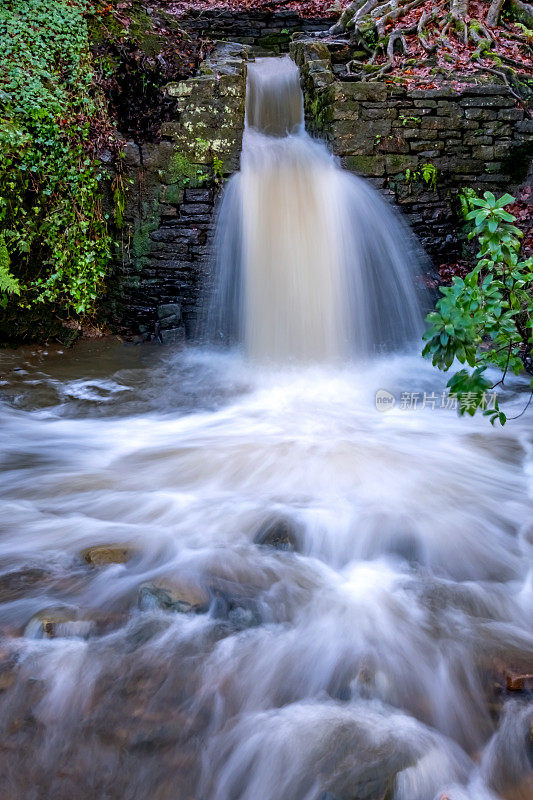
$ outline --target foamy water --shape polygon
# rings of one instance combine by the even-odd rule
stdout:
[[[218,800],[338,797],[381,797],[386,790],[396,799],[527,797],[531,769],[527,747],[531,708],[526,695],[493,694],[499,664],[528,666],[532,661],[531,417],[523,417],[502,431],[492,430],[485,419],[464,420],[443,409],[376,411],[375,390],[440,392],[444,379],[416,357],[396,356],[352,369],[310,368],[256,371],[236,356],[196,353],[160,357],[152,368],[131,350],[113,346],[114,366],[124,357],[135,362],[110,374],[98,375],[99,354],[89,358],[95,374],[85,381],[77,372],[85,363],[64,370],[65,356],[31,357],[23,375],[10,373],[11,401],[2,405],[2,573],[42,569],[43,577],[0,605],[4,657],[13,657],[14,683],[0,697],[0,713],[6,735],[0,763],[17,797],[38,779],[63,798],[75,785],[84,797],[141,797],[144,793]],[[185,585],[209,598],[205,613],[186,614],[139,606],[139,587],[157,579]],[[127,563],[91,569],[79,556],[84,547],[112,542],[127,544],[135,553]],[[296,532],[297,552],[280,551],[254,542],[265,523],[281,518]],[[29,622],[40,610],[59,607],[78,623],[65,625],[54,638],[39,638]],[[58,762],[71,765],[58,777]]]

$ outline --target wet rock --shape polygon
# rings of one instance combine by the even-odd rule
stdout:
[[[533,690],[533,672],[523,672],[509,671],[506,675],[506,687],[509,692],[522,692],[526,689]]]
[[[182,318],[182,313],[180,303],[168,303],[157,306],[157,316],[162,329],[170,329],[179,326]]]
[[[181,326],[177,328],[172,328],[160,331],[160,335],[162,343],[166,345],[170,345],[181,344],[185,341],[186,335],[185,327]]]
[[[0,650],[0,692],[6,691],[8,689],[15,683],[15,679],[16,657],[11,653]]]
[[[113,564],[123,564],[130,560],[134,554],[132,548],[126,545],[121,545],[111,544],[109,545],[101,545],[88,548],[82,551],[82,558],[89,564],[96,567],[107,566]]]
[[[229,623],[233,629],[242,630],[260,625],[262,621],[261,614],[257,602],[250,598],[246,597],[228,596],[219,591],[215,591],[212,607],[212,613],[215,618]]]
[[[254,543],[262,546],[266,546],[287,552],[299,552],[301,549],[301,535],[292,522],[282,517],[265,522],[260,528],[254,536]]]
[[[143,619],[130,630],[127,635],[127,643],[134,649],[142,646],[152,639],[166,631],[170,623],[169,621],[160,619]]]
[[[140,610],[149,610],[158,609],[180,613],[204,613],[209,609],[210,601],[209,592],[201,587],[172,579],[166,578],[142,584],[139,589],[138,603]]]
[[[0,603],[9,602],[18,598],[33,589],[37,588],[45,582],[49,575],[45,570],[38,568],[26,568],[5,573],[0,576]]]
[[[69,638],[74,637],[87,638],[93,631],[95,627],[94,621],[90,620],[79,619],[78,609],[68,606],[55,606],[44,609],[33,616],[24,629],[24,636],[31,639],[56,638]]]

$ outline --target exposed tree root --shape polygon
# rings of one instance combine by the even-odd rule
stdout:
[[[433,0],[433,6],[425,0],[353,0],[343,12],[338,22],[329,30],[329,36],[350,33],[353,44],[368,55],[362,61],[352,60],[348,67],[349,73],[363,80],[378,80],[398,66],[404,56],[417,59],[416,70],[427,64],[447,72],[446,63],[462,58],[462,63],[497,75],[505,82],[516,97],[521,96],[517,90],[520,81],[513,81],[513,70],[529,71],[527,47],[533,33],[533,5],[519,0],[491,0],[485,17],[471,16],[471,0]],[[532,28],[531,36],[521,27],[500,25],[500,16],[506,4],[522,24]],[[421,52],[426,52],[428,59],[420,59]],[[502,32],[507,42],[502,49]],[[405,18],[406,25],[398,24]],[[475,10],[479,15],[479,4]]]

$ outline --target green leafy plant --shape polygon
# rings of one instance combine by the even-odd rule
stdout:
[[[521,232],[514,224],[516,218],[504,208],[515,200],[507,193],[497,200],[492,192],[486,191],[482,198],[469,194],[463,197],[468,209],[466,217],[473,227],[468,237],[477,238],[480,246],[477,265],[464,279],[455,277],[451,286],[440,288],[443,297],[438,301],[435,311],[428,315],[429,328],[424,337],[427,341],[423,351],[424,357],[431,358],[434,365],[445,371],[451,368],[455,359],[471,368],[471,372],[466,368],[457,371],[448,382],[451,393],[458,397],[461,413],[475,414],[479,408],[494,422],[506,423],[506,416],[496,403],[490,410],[486,406],[486,392],[503,383],[508,373],[520,374],[525,371],[533,375],[533,258],[519,259]],[[502,377],[494,384],[485,376],[488,366],[498,367]]]
[[[217,156],[215,154],[213,157],[213,171],[215,179],[219,182],[223,180],[224,174],[224,161]]]
[[[105,177],[91,149],[92,130],[105,116],[102,102],[94,87],[85,14],[91,5],[85,0],[9,0],[0,6],[0,230],[20,292],[19,309],[29,309],[39,305],[63,316],[91,314],[107,274],[112,244],[101,204],[102,185]]]
[[[421,118],[416,116],[408,116],[401,114],[400,114],[398,119],[402,120],[402,126],[406,126],[408,122],[417,125],[421,123]]]
[[[414,171],[408,168],[405,173],[405,178],[408,184],[415,182],[423,182],[431,187],[435,191],[436,189],[438,172],[435,166],[428,161],[421,166],[420,170]]]
[[[8,250],[4,238],[0,234],[0,308],[5,308],[9,299],[9,295],[13,294],[17,295],[20,294],[20,286],[18,280],[10,273],[10,259]]]

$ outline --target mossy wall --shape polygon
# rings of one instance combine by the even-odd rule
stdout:
[[[449,83],[433,89],[406,88],[393,83],[353,81],[339,78],[335,73],[335,46],[314,40],[301,40],[291,44],[291,53],[301,70],[308,127],[327,141],[345,168],[368,179],[400,205],[431,256],[438,261],[458,252],[457,231],[462,226],[457,217],[457,193],[464,187],[500,192],[526,179],[533,149],[533,124],[507,86],[490,82],[465,85],[460,89]]]
[[[181,321],[188,335],[194,331],[198,297],[203,275],[207,272],[214,206],[224,179],[238,169],[244,123],[246,68],[249,51],[245,45],[228,43],[219,45],[202,65],[200,75],[165,86],[165,93],[175,101],[174,118],[162,125],[160,142],[139,145],[132,141],[125,143],[123,165],[127,190],[122,244],[111,284],[109,306],[112,325],[149,337],[157,332],[158,309],[169,304],[178,304],[181,309]]]

